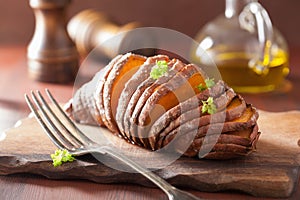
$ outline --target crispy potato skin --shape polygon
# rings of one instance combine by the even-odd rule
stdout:
[[[207,150],[207,154],[200,156],[209,159],[230,159],[247,155],[256,149],[256,143],[261,133],[257,124],[258,114],[256,108],[246,102],[244,98],[219,79],[213,87],[200,90],[197,85],[206,86],[205,79],[209,78],[199,67],[193,64],[186,64],[177,59],[171,59],[165,55],[158,55],[151,57],[146,57],[130,53],[116,57],[104,68],[96,74],[92,80],[81,87],[76,93],[68,105],[67,111],[72,118],[80,123],[105,126],[114,134],[119,136],[129,142],[151,150],[156,150],[166,147],[190,157],[199,156],[199,152]],[[156,66],[158,61],[166,61],[169,72],[154,80],[150,75],[151,70]],[[209,97],[213,98],[217,113],[210,114],[202,113],[203,104]],[[188,146],[185,145],[189,141]]]

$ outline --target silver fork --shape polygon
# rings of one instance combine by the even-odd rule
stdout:
[[[67,149],[72,155],[77,156],[89,153],[95,153],[106,154],[117,160],[122,162],[147,178],[164,191],[167,196],[169,200],[200,200],[199,198],[187,192],[178,189],[171,185],[159,176],[143,167],[130,159],[126,156],[115,151],[113,149],[106,146],[102,146],[88,138],[70,119],[59,105],[52,95],[48,89],[46,89],[46,93],[48,97],[60,115],[55,114],[54,112],[40,92],[41,91],[31,91],[32,101],[26,93],[25,98],[28,105],[37,120],[48,136],[51,140],[58,148],[63,149]],[[64,120],[59,118],[63,116]]]

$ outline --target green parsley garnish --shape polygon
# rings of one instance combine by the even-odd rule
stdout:
[[[210,88],[214,86],[215,84],[213,77],[212,79],[208,78],[206,79],[205,80],[205,84],[204,86],[201,82],[197,87],[200,91],[203,91],[207,89],[208,88]]]
[[[209,97],[206,101],[202,101],[202,111],[201,109],[202,113],[205,113],[212,114],[216,113],[217,109],[215,103],[214,105],[214,101],[212,97]]]
[[[156,80],[157,79],[164,75],[168,72],[168,66],[167,61],[163,60],[159,61],[156,61],[156,66],[153,67],[150,73],[150,77]]]
[[[205,78],[205,83],[208,89],[209,88],[210,88],[214,86],[215,84],[213,77],[212,79],[208,78],[206,80]]]
[[[75,159],[72,154],[70,154],[66,149],[60,150],[62,149],[57,149],[54,154],[51,154],[51,157],[53,161],[53,166],[56,167],[62,165],[63,162],[71,162],[75,160]]]
[[[199,90],[200,91],[205,91],[203,90],[207,89],[207,87],[201,83],[197,86],[196,86]]]

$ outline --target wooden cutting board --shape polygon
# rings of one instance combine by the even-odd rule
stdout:
[[[202,160],[182,157],[166,167],[156,170],[155,172],[172,184],[179,187],[185,187],[202,191],[217,192],[215,191],[235,190],[245,192],[251,195],[262,197],[289,197],[297,187],[299,176],[300,152],[300,111],[295,111],[275,113],[259,111],[260,117],[258,123],[262,133],[257,145],[257,151],[251,154],[245,158],[223,161]],[[15,127],[8,130],[4,133],[0,134],[0,175],[20,173],[28,173],[39,174],[52,179],[85,179],[100,183],[134,183],[146,186],[153,187],[152,183],[147,180],[142,176],[136,173],[130,173],[114,169],[98,161],[91,156],[84,156],[71,163],[67,163],[57,168],[53,167],[50,155],[56,148],[50,141],[39,126],[34,118],[28,117],[18,122]],[[136,147],[109,133],[104,131],[106,137],[127,152],[134,153],[144,164],[149,161],[144,156],[145,150]],[[89,132],[91,138],[96,137],[99,128],[89,127],[80,127]],[[108,163],[114,164],[117,162],[106,159]]]

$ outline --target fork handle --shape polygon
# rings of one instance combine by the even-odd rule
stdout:
[[[144,167],[138,164],[123,154],[118,153],[117,149],[105,146],[100,147],[102,148],[96,150],[96,153],[100,153],[101,155],[106,154],[125,164],[133,169],[145,177],[165,192],[170,200],[199,200],[201,199],[195,196],[190,193],[180,190],[175,187],[171,185],[159,176],[152,172],[148,170]]]
[[[119,161],[120,161],[128,166],[148,179],[160,188],[166,193],[168,194],[173,187],[172,185],[171,185],[159,176],[152,172],[147,169],[139,164],[135,162],[128,157],[123,154],[118,153],[118,150],[111,147],[102,146],[99,150],[95,150],[95,153],[106,154],[115,159]]]

